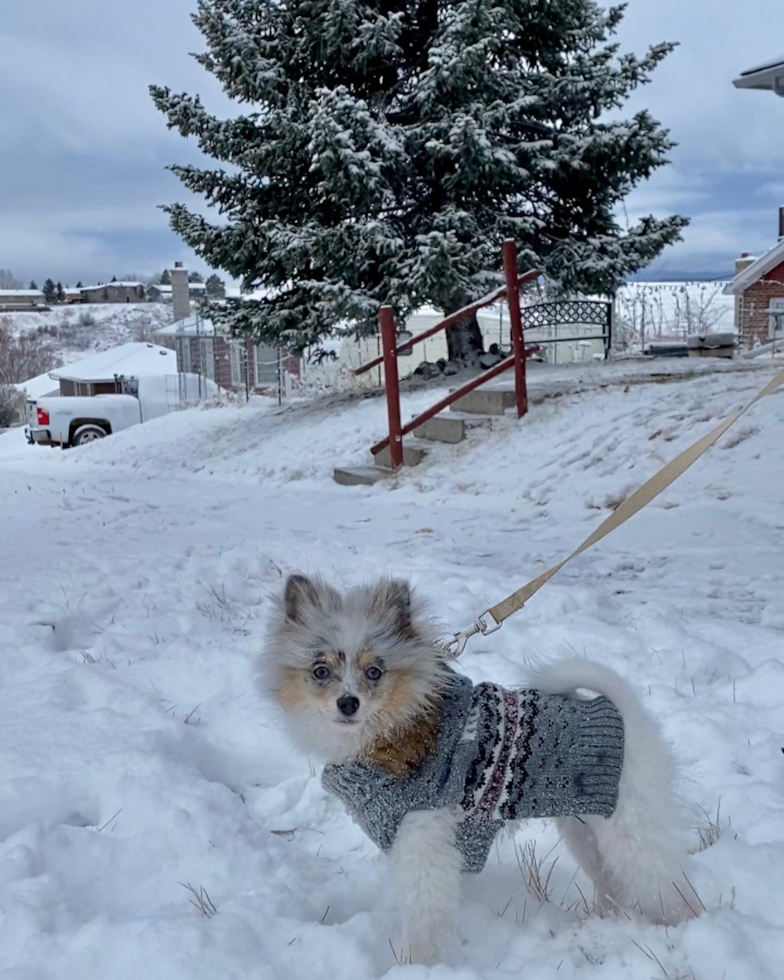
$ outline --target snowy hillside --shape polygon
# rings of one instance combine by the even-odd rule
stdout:
[[[104,350],[131,341],[152,339],[153,331],[171,322],[171,306],[163,303],[141,303],[137,304],[90,304],[56,307],[46,312],[28,312],[0,313],[0,324],[7,326],[14,335],[26,332],[35,332],[40,336],[56,358],[63,363],[69,363],[91,352]]]
[[[784,911],[778,897],[784,869],[784,592],[781,431],[784,424],[784,389],[764,400],[676,485],[618,532],[571,564],[495,635],[473,643],[460,665],[473,678],[523,684],[528,660],[577,653],[601,660],[631,679],[672,740],[693,816],[696,874],[684,893],[701,916],[669,931],[623,917],[600,919],[584,911],[590,889],[546,822],[529,823],[511,840],[502,840],[483,874],[465,881],[458,928],[438,968],[400,967],[400,921],[385,861],[318,783],[318,762],[301,756],[282,736],[276,710],[253,691],[254,665],[274,592],[295,568],[350,584],[384,572],[411,577],[447,628],[455,629],[572,550],[618,501],[765,383],[773,369],[759,365],[746,372],[722,371],[668,384],[618,385],[545,402],[521,424],[442,452],[388,486],[350,490],[331,483],[330,465],[360,460],[384,429],[383,401],[341,399],[289,408],[226,408],[178,413],[69,453],[31,449],[14,430],[0,436],[0,541],[6,573],[0,595],[0,964],[9,978],[148,980],[335,980],[343,977],[430,980],[779,980],[784,953]],[[514,853],[532,839],[550,877],[546,903],[528,890]],[[432,391],[405,399],[406,413],[436,399]]]

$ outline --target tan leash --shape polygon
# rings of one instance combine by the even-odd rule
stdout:
[[[476,634],[488,635],[498,630],[506,619],[517,612],[562,568],[570,561],[596,544],[636,514],[667,488],[691,466],[736,422],[756,403],[769,394],[784,382],[783,370],[737,413],[725,419],[715,428],[677,456],[617,507],[609,517],[569,556],[481,614],[468,629],[454,634],[454,638],[448,645],[450,655],[456,658],[461,655],[469,639]]]

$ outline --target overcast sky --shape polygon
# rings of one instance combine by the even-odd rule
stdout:
[[[219,111],[225,104],[216,83],[187,53],[203,46],[189,17],[196,0],[134,0],[124,3],[101,0],[0,0],[0,267],[9,267],[24,279],[49,277],[67,282],[156,271],[180,257],[198,268],[200,264],[168,229],[166,217],[155,205],[185,198],[178,180],[163,169],[167,163],[196,160],[194,145],[166,129],[163,117],[153,108],[146,89],[151,82],[202,95],[209,108]],[[676,39],[682,45],[635,97],[629,108],[648,107],[680,143],[669,166],[628,200],[628,215],[682,213],[694,218],[684,243],[667,251],[648,274],[730,272],[733,257],[742,250],[758,252],[772,244],[777,233],[777,206],[784,203],[784,101],[770,93],[737,91],[730,82],[739,72],[781,54],[782,42],[770,25],[780,23],[780,0],[630,0],[620,39],[625,49],[641,53],[649,43]]]

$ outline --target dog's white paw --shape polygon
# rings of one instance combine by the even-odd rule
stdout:
[[[429,940],[420,940],[413,942],[404,944],[404,950],[411,965],[431,966],[437,963],[439,958],[439,950],[438,945],[435,941]]]

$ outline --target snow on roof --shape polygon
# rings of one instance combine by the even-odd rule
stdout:
[[[749,69],[741,73],[741,76],[745,76],[780,66],[784,68],[784,56],[772,59],[758,66]]]
[[[268,292],[266,289],[260,288],[248,291],[236,286],[229,286],[226,290],[226,298],[234,299],[257,300],[264,299]]]
[[[739,77],[733,80],[733,85],[740,89],[751,89],[773,91],[780,95],[784,95],[784,57],[747,70],[741,73]]]
[[[115,281],[106,283],[82,287],[80,291],[90,291],[112,287],[125,287],[132,288],[141,286],[143,284],[138,281]]]
[[[151,289],[155,289],[163,294],[167,295],[172,293],[172,286],[169,284],[162,284],[156,283],[149,287]],[[202,292],[206,290],[206,284],[204,283],[193,282],[189,284],[189,290],[192,292]]]
[[[41,290],[19,289],[0,289],[0,297],[7,296],[13,296],[38,297],[43,298],[43,293]]]
[[[138,376],[177,374],[177,364],[176,353],[172,350],[147,343],[132,342],[118,346],[50,372],[53,378],[85,382],[92,382],[113,380],[115,375]]]
[[[13,385],[18,391],[26,393],[27,397],[32,398],[38,398],[53,394],[59,393],[59,382],[51,377],[50,373],[43,374],[23,382]]]
[[[155,331],[155,335],[163,337],[192,336],[213,336],[227,331],[217,330],[211,320],[196,316],[192,316],[174,322]]]
[[[743,292],[769,272],[784,261],[784,238],[731,280],[724,289],[724,293],[728,295],[735,295]]]

